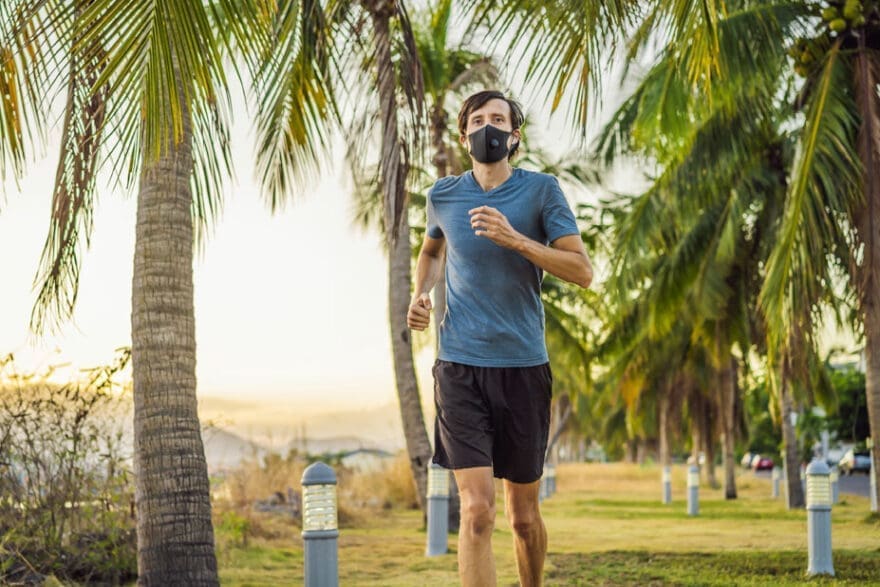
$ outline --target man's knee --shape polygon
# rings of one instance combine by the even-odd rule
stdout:
[[[529,539],[539,534],[543,526],[543,523],[539,512],[530,509],[522,511],[512,511],[509,515],[509,521],[514,534],[521,539]]]
[[[494,505],[490,500],[478,498],[467,499],[463,499],[461,503],[461,525],[466,528],[473,534],[479,536],[490,534],[494,528],[495,516],[495,509]]]

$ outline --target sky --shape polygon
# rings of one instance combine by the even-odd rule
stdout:
[[[343,167],[337,163],[297,201],[272,215],[262,197],[253,172],[254,138],[242,97],[233,91],[233,112],[238,114],[231,133],[235,178],[228,183],[224,212],[194,264],[198,394],[243,399],[290,399],[303,408],[369,407],[396,402],[387,316],[387,269],[379,235],[353,226],[351,187]],[[50,133],[45,155],[33,161],[20,185],[8,181],[0,198],[0,246],[3,262],[0,277],[0,356],[14,352],[19,371],[32,371],[61,363],[70,365],[57,376],[71,376],[79,369],[109,363],[118,347],[130,345],[130,305],[136,198],[100,185],[93,240],[83,260],[79,293],[74,318],[57,333],[36,340],[27,328],[36,293],[32,285],[47,231],[61,124]],[[557,155],[577,146],[577,134],[566,122],[564,101],[559,115],[550,117],[546,98],[523,81],[523,71],[501,72],[526,113],[526,141]],[[433,348],[426,335],[417,335],[416,366],[424,400],[430,401]],[[341,142],[337,136],[332,161],[342,161]],[[618,94],[613,74],[603,93]],[[616,100],[605,99],[604,112],[610,112]],[[598,111],[593,131],[599,129]]]
[[[236,179],[229,181],[223,214],[194,265],[198,394],[243,399],[287,400],[304,409],[345,409],[385,405],[396,401],[387,317],[387,269],[379,235],[353,226],[351,187],[341,165],[332,167],[293,204],[271,215],[254,179],[252,123],[240,115],[231,130]],[[14,352],[18,369],[27,372],[62,363],[70,366],[58,376],[70,376],[80,369],[111,362],[116,348],[130,344],[130,305],[136,198],[101,186],[93,239],[83,261],[79,294],[74,318],[57,333],[36,340],[27,327],[35,296],[33,281],[47,232],[60,129],[52,130],[45,155],[33,161],[20,185],[8,181],[0,201],[0,249],[3,261],[0,276],[0,357]],[[514,82],[527,114],[526,140],[557,154],[576,145],[576,138],[562,116],[550,117],[541,98]],[[423,399],[430,402],[432,346],[423,334],[416,358]],[[242,98],[234,95],[234,112],[245,112]],[[339,147],[330,160],[342,160]],[[605,113],[615,104],[606,100]]]
[[[386,305],[386,264],[378,236],[353,226],[349,191],[342,169],[332,169],[297,202],[272,215],[262,199],[252,173],[252,139],[246,120],[234,126],[233,139],[237,180],[230,182],[223,214],[194,265],[197,342],[197,373],[200,393],[225,396],[295,397],[307,401],[320,401],[330,392],[348,401],[370,405],[390,399],[393,391]],[[93,241],[84,259],[75,318],[58,333],[35,341],[27,326],[35,294],[32,285],[47,231],[57,152],[57,133],[50,138],[49,154],[33,163],[19,187],[6,185],[5,205],[0,213],[0,250],[5,251],[0,289],[0,354],[15,353],[17,369],[27,371],[63,362],[79,369],[111,361],[115,348],[130,344],[130,299],[136,196],[100,189]]]
[[[378,235],[353,225],[351,185],[341,165],[332,167],[294,203],[272,215],[263,199],[253,174],[253,139],[250,120],[241,115],[231,129],[236,178],[229,182],[222,216],[194,264],[198,392],[202,395],[243,398],[293,398],[304,406],[373,406],[395,401],[387,312],[386,261]],[[44,156],[34,159],[21,183],[7,182],[0,212],[0,251],[4,251],[0,288],[0,355],[15,354],[17,370],[27,372],[63,363],[58,377],[67,377],[82,369],[111,362],[116,348],[130,344],[130,304],[136,197],[100,184],[92,243],[83,258],[79,293],[74,318],[57,333],[37,339],[27,328],[36,293],[32,286],[48,228],[60,129],[52,129]],[[416,361],[424,398],[430,389],[431,346],[425,338]],[[526,103],[535,130],[531,135],[545,147],[553,145],[540,112]],[[234,97],[235,112],[244,112],[243,98]],[[342,159],[338,140],[333,162]]]

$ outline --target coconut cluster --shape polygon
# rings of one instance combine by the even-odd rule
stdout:
[[[828,2],[829,5],[821,11],[822,18],[830,30],[839,33],[852,29],[864,26],[867,21],[865,7],[861,0],[846,0],[843,2]]]
[[[802,77],[807,77],[817,64],[821,62],[831,45],[832,39],[850,33],[856,33],[860,30],[864,31],[871,23],[877,24],[880,19],[880,0],[830,0],[823,3],[823,7],[819,13],[822,19],[818,28],[818,34],[812,38],[799,38],[788,49],[789,56],[793,59],[795,72]]]

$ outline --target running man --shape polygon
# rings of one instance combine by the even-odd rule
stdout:
[[[548,537],[540,513],[538,496],[549,430],[552,379],[544,334],[544,316],[540,293],[543,271],[586,288],[591,284],[593,272],[573,214],[555,177],[512,167],[510,161],[519,146],[524,119],[520,105],[498,91],[483,91],[466,98],[457,117],[461,143],[470,151],[473,171],[439,179],[429,191],[427,206],[427,229],[417,266],[413,299],[407,316],[411,329],[424,330],[429,325],[432,306],[429,293],[436,283],[446,257],[447,309],[440,327],[440,353],[434,367],[436,413],[434,462],[453,470],[461,495],[461,522],[458,553],[459,573],[463,587],[484,587],[496,584],[491,538],[495,517],[494,477],[503,478],[507,517],[513,530],[515,552],[521,584],[526,587],[541,586]]]

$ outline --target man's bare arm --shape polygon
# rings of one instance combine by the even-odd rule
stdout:
[[[407,317],[409,328],[417,330],[425,330],[430,322],[430,313],[432,306],[429,294],[439,279],[442,270],[445,253],[445,238],[434,239],[426,235],[424,239],[421,251],[417,262],[414,293]]]

